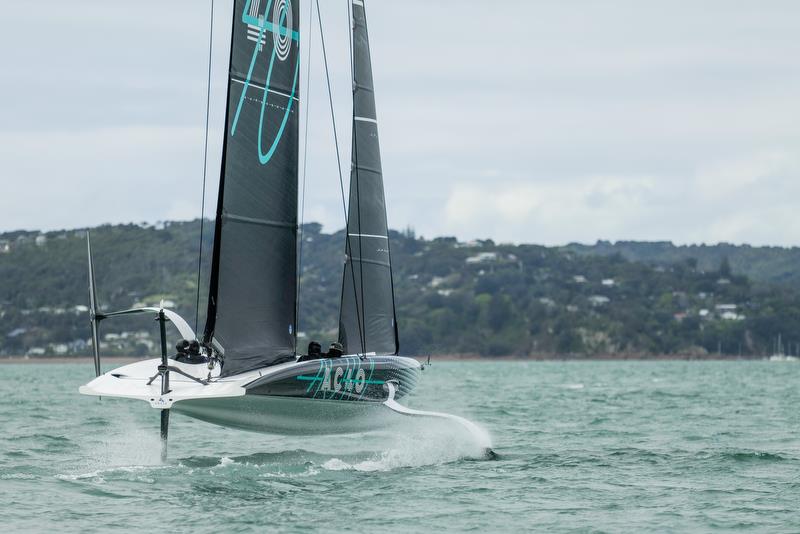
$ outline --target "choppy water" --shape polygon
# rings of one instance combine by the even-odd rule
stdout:
[[[490,462],[473,458],[478,451],[468,436],[436,423],[402,427],[403,433],[288,439],[229,430],[173,415],[168,463],[159,462],[158,414],[143,403],[86,398],[77,394],[78,385],[92,376],[91,365],[0,365],[0,531],[74,531],[297,532],[320,531],[399,532],[450,531],[511,532],[525,530],[556,531],[800,531],[800,364],[759,362],[548,362],[442,362],[425,371],[420,389],[408,402],[412,407],[450,411],[478,421],[491,432],[499,458]]]

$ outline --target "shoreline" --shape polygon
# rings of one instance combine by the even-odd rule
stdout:
[[[51,364],[58,363],[83,364],[93,364],[93,357],[89,356],[76,356],[72,357],[62,356],[39,356],[35,357],[15,356],[0,357],[0,364],[28,364],[47,363]],[[101,357],[101,363],[113,363],[119,365],[124,365],[138,361],[144,360],[149,358],[128,357],[120,356]]]
[[[431,364],[440,361],[484,361],[491,362],[495,361],[512,362],[534,361],[539,362],[580,362],[603,361],[758,361],[769,360],[767,356],[710,355],[689,355],[685,354],[663,355],[644,355],[622,354],[584,356],[576,355],[564,355],[542,354],[523,356],[483,356],[472,354],[452,354],[450,355],[430,355]],[[90,356],[40,356],[36,357],[16,356],[0,357],[0,365],[5,364],[92,364],[94,359]],[[150,357],[109,356],[100,358],[102,363],[110,363],[119,366],[154,358]],[[422,363],[427,363],[428,355],[420,355],[415,358]]]

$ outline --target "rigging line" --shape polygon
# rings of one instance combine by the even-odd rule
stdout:
[[[351,142],[352,146],[351,175],[351,181],[355,179],[357,215],[358,223],[358,233],[357,237],[358,241],[359,257],[363,256],[362,228],[361,215],[360,190],[360,176],[358,164],[358,145],[356,141],[356,122],[355,95],[358,85],[356,81],[355,75],[353,43],[354,39],[354,20],[352,17],[353,3],[348,0],[348,20],[349,24],[348,37],[350,68],[352,87],[352,96],[353,108],[351,129],[353,138]],[[362,352],[366,352],[366,315],[365,304],[366,296],[364,290],[364,262],[358,261],[359,273],[359,279],[361,294],[361,317],[364,317],[364,328],[362,344],[363,350]],[[348,224],[348,242],[350,236]],[[358,308],[358,303],[356,300],[356,305]]]
[[[356,183],[356,199],[358,226],[358,242],[359,258],[363,257],[362,227],[361,218],[360,189],[360,177],[358,165],[358,151],[356,139],[356,128],[355,119],[356,115],[355,104],[355,93],[357,86],[355,77],[354,56],[354,31],[353,2],[348,0],[348,38],[351,81],[352,105],[353,103],[351,129],[352,135],[351,144],[352,148],[351,161],[351,183],[354,176]],[[365,305],[366,295],[364,291],[364,262],[358,261],[359,281],[361,293],[360,315],[363,319],[364,325],[361,334],[362,353],[366,353],[366,314]],[[349,243],[350,235],[348,218],[347,233],[346,237]],[[356,298],[355,305],[358,313],[359,302]],[[351,269],[353,269],[351,258]]]
[[[341,160],[332,94],[322,22],[321,16],[322,16],[319,6],[319,0],[315,0],[317,12],[322,50],[325,69],[328,95],[335,143],[337,162],[337,167],[339,178],[343,210],[345,221],[345,234],[348,234],[348,218],[342,171]],[[347,261],[350,263],[353,282],[353,286],[359,336],[362,348],[362,353],[366,353],[361,319],[358,308],[358,297],[355,280],[355,274],[352,259],[351,247],[349,237],[345,235]]]
[[[197,282],[195,320],[195,326],[194,330],[197,334],[199,319],[200,285],[201,281],[203,243],[204,231],[205,203],[206,190],[208,146],[210,105],[211,78],[212,66],[213,36],[214,8],[214,0],[211,0],[211,14],[209,38],[208,66],[207,85],[207,97],[204,146],[203,181],[200,220],[200,242],[197,275]]]
[[[308,146],[308,134],[310,95],[311,85],[310,80],[313,37],[313,32],[309,31],[309,38],[306,71],[306,84],[307,84],[305,104],[304,146],[302,184],[301,188],[302,194],[301,198],[299,236],[298,259],[298,278],[296,291],[294,336],[295,346],[295,356],[297,353],[297,333],[299,328],[300,306],[300,299],[302,276],[303,242],[304,214],[304,209],[306,197],[306,177]],[[309,26],[313,25],[314,2],[309,2]]]
[[[356,194],[357,216],[359,233],[357,237],[358,241],[359,257],[363,256],[362,230],[360,194],[360,180],[358,167],[356,163],[355,172],[353,172],[351,180],[355,178]],[[364,317],[365,322],[363,336],[363,344],[364,348],[363,352],[366,352],[366,316],[365,303],[366,297],[364,291],[364,262],[358,261],[359,273],[359,279],[361,294],[361,317]],[[357,144],[354,139],[353,144],[353,156],[356,162],[358,161],[358,151]],[[352,123],[353,136],[356,136],[355,127],[355,119]],[[358,306],[358,301],[355,305]]]

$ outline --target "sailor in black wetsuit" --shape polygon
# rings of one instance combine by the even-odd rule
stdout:
[[[321,352],[321,344],[315,341],[311,341],[308,346],[308,354],[300,357],[297,361],[306,361],[318,359],[321,359],[323,356]]]
[[[344,351],[343,350],[343,345],[337,342],[335,342],[330,344],[329,350],[327,354],[327,358],[338,358],[342,356]]]
[[[196,340],[180,340],[176,345],[177,354],[173,357],[177,361],[183,363],[195,364],[200,363],[206,363],[209,359],[204,355],[202,353],[200,343]]]

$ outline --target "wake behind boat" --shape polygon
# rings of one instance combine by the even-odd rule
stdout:
[[[409,410],[396,402],[415,389],[422,366],[414,359],[400,356],[389,237],[365,8],[363,0],[351,1],[352,93],[353,100],[350,190],[347,210],[338,339],[325,354],[315,342],[304,351],[298,350],[297,329],[299,293],[298,243],[303,241],[298,232],[300,69],[299,0],[235,0],[225,126],[205,329],[200,337],[176,312],[161,308],[141,308],[101,314],[97,303],[91,247],[87,237],[92,335],[97,378],[79,389],[82,394],[142,400],[161,412],[161,436],[165,445],[171,411],[216,424],[246,430],[283,434],[322,434],[358,432],[383,428],[404,416],[443,417],[461,424],[464,420],[449,415]],[[101,374],[98,330],[101,320],[141,313],[154,315],[161,329],[161,358],[138,362]],[[181,339],[172,355],[167,346],[167,324],[177,327]],[[317,12],[323,56],[326,52],[321,21]]]

